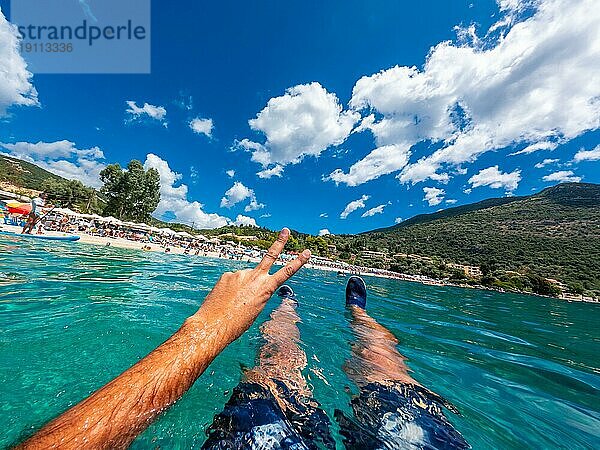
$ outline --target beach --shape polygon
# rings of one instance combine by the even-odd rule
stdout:
[[[165,252],[166,248],[162,245],[135,241],[118,237],[112,237],[92,235],[85,233],[80,233],[75,235],[80,237],[79,243],[106,247],[106,246],[143,252],[148,252],[179,255],[208,257],[229,260],[238,260],[253,263],[259,263],[262,258],[253,256],[244,255],[238,258],[234,258],[225,256],[223,251],[202,251],[197,255],[187,252],[185,248],[177,246],[169,246],[169,253]],[[400,278],[390,273],[383,273],[383,271],[373,271],[367,268],[352,267],[352,270],[339,267],[329,267],[324,265],[311,263],[309,262],[305,267],[319,270],[357,274],[368,276],[374,276],[384,278]],[[74,234],[55,231],[44,231],[43,236],[54,237],[74,236]],[[21,227],[6,225],[1,225],[0,231],[5,231],[13,233],[20,234],[22,229]],[[285,262],[281,260],[276,260],[275,265],[281,266]]]
[[[43,234],[49,237],[79,236],[78,243],[106,247],[110,247],[142,252],[161,253],[167,255],[182,255],[190,257],[203,257],[257,263],[261,260],[263,254],[249,255],[242,252],[233,254],[221,247],[217,250],[204,249],[197,252],[188,250],[184,247],[176,245],[163,245],[137,241],[118,237],[101,236],[82,233],[76,234],[45,230]],[[304,266],[311,269],[329,272],[335,272],[346,275],[356,275],[413,282],[434,286],[448,286],[466,289],[474,289],[504,293],[509,292],[519,293],[539,297],[546,297],[541,295],[527,292],[512,291],[486,286],[462,283],[454,283],[450,281],[430,278],[423,276],[398,273],[386,270],[357,266],[317,257],[314,257]],[[573,302],[598,303],[598,299],[583,296],[563,295],[561,299]],[[22,229],[16,226],[6,225],[1,225],[0,230],[20,234]],[[283,255],[285,259],[278,259],[273,265],[282,266],[290,259],[292,255]]]

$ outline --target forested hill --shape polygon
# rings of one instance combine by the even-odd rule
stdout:
[[[422,215],[392,227],[361,234],[355,237],[363,248],[385,251],[391,255],[398,253],[411,253],[442,258],[448,261],[471,264],[512,271],[531,270],[544,276],[558,279],[568,284],[573,290],[600,293],[600,185],[580,183],[566,183],[552,187],[532,196],[503,199],[492,199],[472,205],[454,208],[428,215]]]
[[[0,182],[8,182],[15,186],[28,189],[41,190],[43,185],[47,180],[62,181],[66,181],[65,179],[35,165],[26,161],[0,154]]]
[[[448,218],[461,215],[470,212],[497,206],[503,205],[526,198],[524,197],[505,197],[501,198],[490,198],[476,203],[449,208],[434,213],[426,214],[421,214],[413,217],[393,226],[361,233],[362,234],[368,234],[380,232],[387,232],[417,224],[429,222],[438,219]]]

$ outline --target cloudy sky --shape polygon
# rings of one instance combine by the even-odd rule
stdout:
[[[284,226],[315,234],[358,232],[390,225],[412,216],[494,196],[527,195],[563,181],[600,182],[600,11],[595,0],[467,0],[296,2],[220,2],[179,2],[176,8],[165,9],[163,4],[153,4],[151,75],[31,75],[19,51],[17,35],[10,18],[8,1],[0,0],[0,151],[33,162],[55,173],[99,187],[98,173],[106,164],[137,159],[160,171],[162,200],[156,213],[161,218],[209,228],[232,223],[260,224],[274,229]]]

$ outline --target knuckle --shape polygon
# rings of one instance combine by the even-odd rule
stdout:
[[[288,278],[294,275],[295,271],[294,267],[290,265],[291,266],[287,266],[284,268],[284,272],[285,274]]]

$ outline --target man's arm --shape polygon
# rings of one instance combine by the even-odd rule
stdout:
[[[19,447],[28,449],[67,448],[125,448],[163,411],[167,409],[185,393],[219,353],[248,329],[262,310],[275,290],[302,267],[311,255],[307,249],[295,260],[289,263],[273,275],[269,275],[268,271],[281,252],[289,236],[289,230],[284,228],[276,241],[256,268],[224,274],[207,297],[198,312],[190,317],[174,335],[143,359],[80,403],[46,425],[36,434]]]

